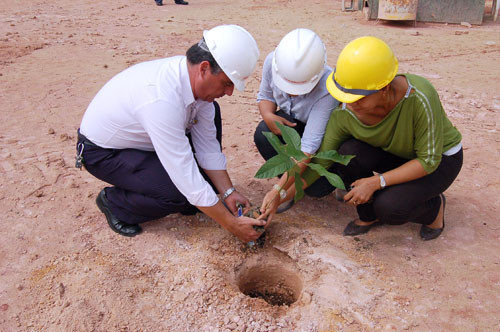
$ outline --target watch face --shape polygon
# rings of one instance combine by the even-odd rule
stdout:
[[[384,178],[381,174],[380,177],[380,183],[382,190],[386,185],[386,183]]]

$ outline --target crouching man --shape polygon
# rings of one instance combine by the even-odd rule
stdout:
[[[173,213],[193,214],[200,210],[243,241],[253,241],[260,235],[252,226],[262,226],[265,222],[245,217],[236,217],[237,203],[249,208],[249,200],[235,190],[226,169],[226,159],[221,150],[222,125],[219,106],[214,99],[233,94],[234,87],[243,91],[246,79],[254,70],[260,53],[253,37],[242,27],[234,25],[221,25],[204,32],[201,41],[190,47],[185,56],[176,56],[137,64],[116,75],[97,93],[84,114],[78,134],[77,151],[77,167],[83,166],[94,176],[112,185],[101,190],[96,199],[97,206],[105,215],[111,230],[125,236],[135,236],[141,232],[140,223],[164,217]],[[215,192],[222,194],[220,200]],[[224,206],[223,201],[232,213]]]

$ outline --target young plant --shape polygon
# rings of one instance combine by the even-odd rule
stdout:
[[[284,145],[277,136],[271,132],[262,132],[278,154],[265,162],[254,176],[257,178],[273,178],[286,172],[287,180],[290,176],[294,177],[296,193],[294,199],[295,202],[303,198],[304,195],[302,178],[298,164],[310,158],[312,159],[306,166],[317,172],[320,176],[324,176],[334,187],[346,190],[345,186],[341,178],[336,174],[330,172],[321,165],[313,162],[312,158],[329,160],[346,165],[355,156],[351,155],[340,155],[337,151],[333,150],[320,152],[309,157],[304,154],[301,150],[301,138],[295,129],[276,122],[276,124],[280,130],[285,143]]]

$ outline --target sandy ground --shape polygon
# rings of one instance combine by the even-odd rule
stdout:
[[[151,0],[127,1],[3,0],[0,12],[0,155],[0,331],[438,331],[500,331],[500,224],[499,220],[500,74],[500,23],[487,18],[482,26],[431,24],[391,24],[365,20],[360,12],[341,13],[341,1],[191,0],[190,6],[176,6],[169,0],[160,8]],[[285,33],[299,26],[316,30],[327,46],[330,66],[344,45],[355,37],[370,34],[386,39],[399,58],[401,71],[425,75],[437,88],[449,117],[462,133],[465,155],[463,170],[447,193],[446,229],[436,241],[421,242],[416,224],[377,228],[355,239],[341,236],[342,229],[355,215],[355,210],[328,197],[318,200],[306,198],[289,211],[278,216],[270,228],[264,249],[248,250],[238,240],[204,215],[186,216],[174,215],[144,225],[144,234],[129,239],[112,232],[95,205],[95,196],[105,184],[74,168],[74,136],[87,105],[101,86],[114,75],[134,63],[156,58],[181,54],[199,39],[203,30],[224,23],[241,24],[253,34],[262,50],[256,73],[249,79],[247,91],[221,99],[224,127],[224,146],[234,184],[257,205],[272,182],[252,178],[262,162],[253,145],[252,134],[259,118],[255,100],[263,60]],[[291,305],[273,305],[245,294],[274,292]]]

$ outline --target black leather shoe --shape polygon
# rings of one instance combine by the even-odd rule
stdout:
[[[346,226],[343,232],[344,237],[345,236],[354,236],[366,233],[373,227],[383,224],[381,222],[377,221],[369,225],[364,226],[362,225],[357,225],[353,219],[347,226]]]
[[[443,226],[442,228],[434,229],[436,228],[431,228],[425,225],[422,225],[420,232],[420,237],[421,235],[422,240],[426,241],[434,239],[440,236],[440,235],[444,229],[445,225],[444,215],[444,211],[446,203],[446,199],[444,195],[445,194],[440,194],[441,199],[441,203],[443,206]]]
[[[112,230],[124,236],[131,237],[141,233],[142,229],[139,225],[129,224],[122,222],[113,215],[109,207],[107,197],[106,199],[105,189],[102,189],[98,195],[96,199],[96,203],[101,212],[105,214],[108,224]]]
[[[163,5],[162,0],[155,0],[157,6],[162,6]]]
[[[175,4],[182,5],[188,5],[189,3],[183,0],[175,0]]]

